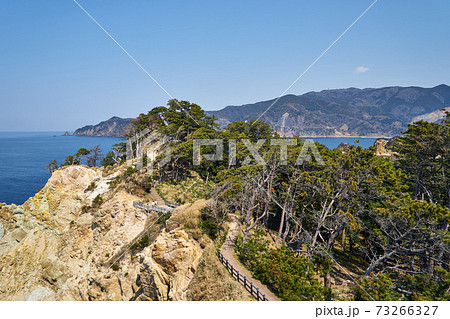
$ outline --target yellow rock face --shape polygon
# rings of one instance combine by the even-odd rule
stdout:
[[[0,300],[185,300],[187,288],[194,274],[203,249],[180,227],[174,227],[169,231],[162,231],[151,246],[146,248],[137,257],[127,250],[115,264],[120,267],[115,271],[110,268],[108,263],[145,229],[148,224],[156,219],[155,215],[147,215],[145,211],[135,208],[132,203],[142,199],[119,189],[110,189],[109,182],[124,171],[126,167],[116,171],[113,175],[105,176],[102,169],[79,166],[68,166],[55,171],[45,187],[22,206],[0,204]],[[105,202],[97,209],[82,210],[83,206],[91,206],[94,198],[101,195]],[[85,191],[94,181],[96,188]]]
[[[143,300],[186,300],[186,294],[189,283],[193,278],[198,265],[199,260],[203,252],[198,243],[191,239],[184,230],[178,228],[167,232],[163,231],[158,237],[153,245],[145,250],[140,256],[142,265],[140,274],[142,278],[146,278],[143,293],[138,299]]]

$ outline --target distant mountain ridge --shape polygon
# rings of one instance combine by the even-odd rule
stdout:
[[[264,113],[276,99],[238,106],[228,106],[218,111],[208,111],[208,115],[214,115],[220,125],[224,126],[234,121],[250,121],[259,118],[266,122],[280,134],[286,136],[297,134],[301,136],[362,136],[373,137],[398,135],[402,130],[406,129],[408,124],[417,119],[437,120],[442,117],[442,113],[438,112],[441,108],[450,108],[450,87],[443,84],[432,88],[412,87],[392,87],[359,89],[355,88],[327,90],[319,92],[311,92],[301,95],[288,95],[281,97],[277,103]]]
[[[132,119],[130,118],[122,118],[115,116],[96,125],[88,125],[78,129],[73,133],[73,136],[83,136],[106,137],[122,137],[125,132],[127,128],[130,124]]]

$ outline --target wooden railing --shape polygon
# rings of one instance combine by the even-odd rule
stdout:
[[[176,208],[182,205],[178,203],[173,201],[165,201],[165,205],[175,209]]]
[[[255,297],[257,301],[268,301],[268,300],[264,294],[260,292],[260,290],[250,281],[231,265],[228,261],[218,249],[218,257],[221,262],[238,282],[243,284],[246,290],[250,292],[253,297]]]
[[[133,204],[134,207],[145,210],[148,212],[153,211],[165,214],[169,212],[173,212],[174,208],[168,207],[159,206],[155,205],[148,205],[141,203],[143,202],[138,202],[134,201]]]

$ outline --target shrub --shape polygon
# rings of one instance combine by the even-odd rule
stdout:
[[[102,199],[101,195],[97,195],[94,199],[92,203],[93,203],[93,207],[100,207],[103,203],[103,197]]]
[[[82,213],[86,213],[90,211],[89,210],[93,207],[86,205],[84,205],[81,210],[82,210]]]
[[[108,182],[108,185],[109,183],[111,189],[112,189],[116,188],[119,183],[121,182],[121,178],[119,177],[117,177],[111,181]]]
[[[357,283],[353,288],[354,300],[360,301],[361,300],[394,301],[401,300],[424,301],[437,301],[450,300],[449,285],[450,287],[450,274],[441,268],[437,267],[435,276],[431,277],[427,274],[419,274],[399,276],[395,277],[397,283],[400,281],[401,293],[395,290],[395,285],[388,273],[381,273],[364,278]]]
[[[131,245],[130,249],[133,250],[141,250],[150,245],[150,239],[148,235],[146,234],[137,242],[132,245]]]
[[[132,166],[128,167],[126,171],[125,172],[125,176],[127,177],[131,177],[137,170],[135,167],[130,167]]]
[[[100,161],[100,164],[105,167],[114,166],[112,165],[116,164],[116,163],[114,159],[114,152],[110,151],[109,151],[105,157]]]
[[[217,238],[217,235],[219,231],[220,227],[216,220],[211,216],[205,213],[205,210],[201,210],[201,221],[200,225],[203,231],[207,234],[214,240]]]
[[[117,271],[121,268],[116,264],[113,264],[111,268],[112,268],[113,271]]]
[[[365,277],[358,282],[353,288],[354,300],[359,301],[392,301],[399,300],[399,294],[392,290],[392,282],[388,274],[383,273],[376,275],[370,277]]]
[[[221,229],[223,224],[227,217],[227,213],[225,210],[221,209],[220,205],[218,205],[213,207],[209,206],[204,207],[201,211],[201,215],[200,226],[204,232],[210,236],[214,240],[217,238],[218,234]]]
[[[93,182],[84,190],[85,193],[88,192],[92,191],[96,188],[96,184],[97,183]]]
[[[263,239],[263,230],[257,230],[254,235],[243,245],[241,239],[238,247],[240,254],[239,258],[252,272],[254,277],[270,287],[278,297],[284,300],[290,300],[294,301],[305,300],[324,300],[329,295],[329,291],[321,285],[317,279],[318,275],[314,268],[313,262],[305,256],[294,256],[290,250],[286,247],[275,249],[268,249],[268,242]]]
[[[152,177],[148,176],[147,176],[143,178],[140,184],[140,185],[144,190],[145,192],[150,193],[151,190],[153,185],[153,181]]]

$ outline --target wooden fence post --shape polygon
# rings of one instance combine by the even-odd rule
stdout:
[[[240,274],[238,270],[233,267],[220,251],[219,249],[218,251],[218,255],[219,261],[223,264],[224,264],[228,271],[230,271],[233,278],[236,278],[239,283],[241,279],[245,289],[250,288],[250,292],[252,296],[256,297],[257,302],[258,301],[262,300],[263,301],[268,301],[268,300],[265,295],[261,293],[259,289],[255,286],[253,284],[250,280],[247,280],[246,276]]]

